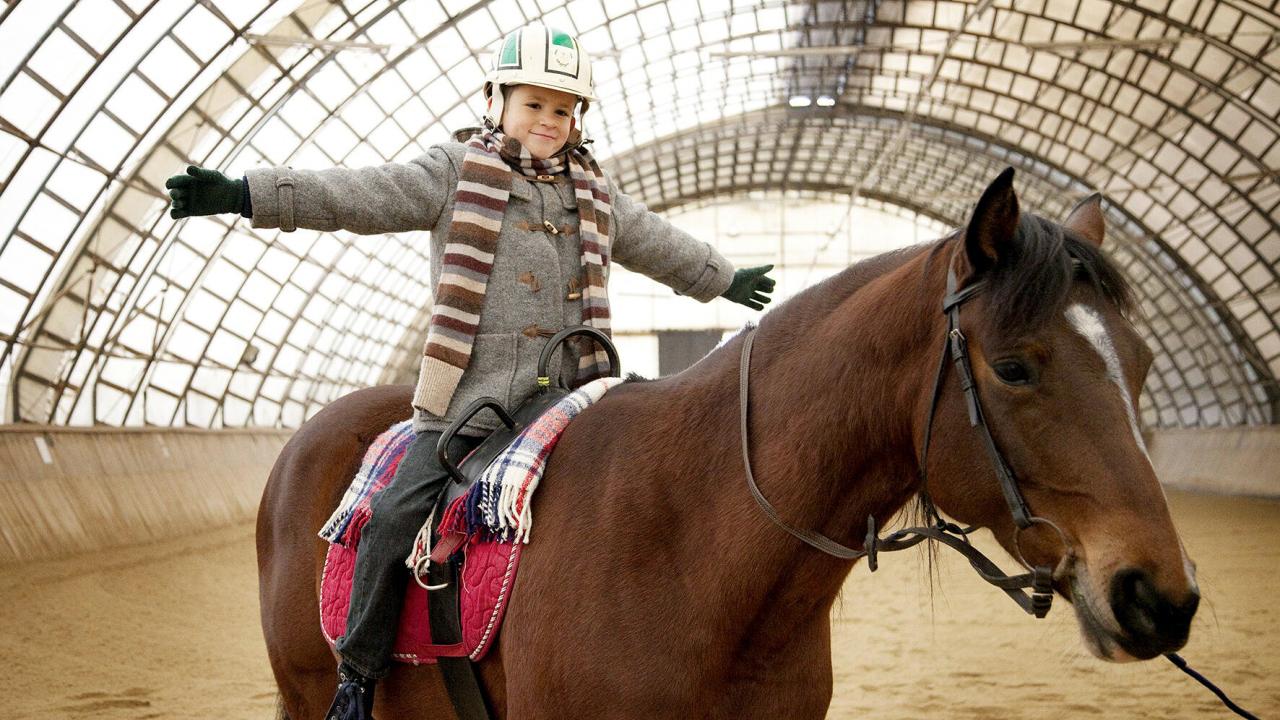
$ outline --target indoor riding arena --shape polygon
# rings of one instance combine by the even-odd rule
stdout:
[[[579,414],[519,505],[543,522],[506,572],[487,656],[475,663],[491,718],[1280,718],[1280,3],[1261,0],[8,0],[0,10],[0,702],[9,719],[321,718],[338,682],[338,656],[325,655],[317,591],[326,544],[316,533],[394,422],[457,427],[461,394],[486,366],[533,393],[537,373],[501,356],[484,323],[504,322],[512,355],[551,353],[553,332],[581,321],[612,337],[626,381]],[[398,663],[374,700],[374,717],[451,717],[437,668]],[[336,401],[365,387],[405,385],[387,421],[362,431]],[[640,633],[556,623],[678,597]],[[294,711],[290,654],[307,642],[325,704]],[[387,709],[404,677],[438,690],[417,714]],[[661,552],[601,583],[593,569],[648,541]],[[454,374],[445,413],[418,402],[442,368]],[[578,657],[609,658],[606,690],[585,701],[595,676],[571,664]],[[974,555],[1028,581],[995,587]],[[945,536],[892,553],[904,527]],[[553,683],[561,705],[536,705],[520,689]],[[470,530],[464,542],[516,548],[509,536]],[[534,265],[535,247],[570,261],[561,274]],[[519,662],[539,623],[554,644]],[[480,302],[470,315],[450,304],[465,285]],[[822,549],[814,531],[850,548],[842,560]],[[492,227],[493,245],[469,244],[467,229]],[[1032,276],[1043,279],[1000,295],[999,283]],[[500,198],[468,216],[464,198]],[[273,639],[282,622],[306,642]],[[549,328],[535,309],[565,308]],[[460,365],[432,348],[462,346]],[[1043,236],[1054,254],[1029,260]]]

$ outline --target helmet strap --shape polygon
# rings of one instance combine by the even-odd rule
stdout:
[[[485,115],[486,122],[491,123],[495,129],[501,126],[502,121],[505,108],[505,101],[506,95],[503,91],[502,86],[486,82],[484,89],[484,93],[487,99],[487,105]]]

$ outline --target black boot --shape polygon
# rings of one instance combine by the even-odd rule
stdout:
[[[372,710],[376,680],[364,677],[344,663],[339,666],[339,683],[335,699],[325,715],[325,720],[372,720]]]

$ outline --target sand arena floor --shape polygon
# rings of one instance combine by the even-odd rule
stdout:
[[[4,658],[3,705],[6,717],[21,719],[273,718],[275,693],[259,629],[252,525],[244,524],[178,540],[47,563],[0,567],[0,657]],[[1105,664],[1087,656],[1078,639],[1074,619],[1063,603],[1041,622],[1022,614],[1011,601],[979,581],[954,553],[942,555],[933,595],[922,554],[885,555],[879,572],[871,576],[861,564],[852,574],[834,615],[835,691],[829,718],[867,718],[1222,718],[1233,717],[1206,691],[1163,660],[1127,665]],[[1184,656],[1240,703],[1263,718],[1280,716],[1280,544],[1280,502],[1174,493],[1169,500],[1189,551],[1199,566],[1199,580],[1205,596]]]

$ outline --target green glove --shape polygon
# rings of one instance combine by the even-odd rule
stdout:
[[[170,177],[165,184],[172,202],[171,217],[175,219],[224,213],[240,213],[243,205],[244,181],[229,179],[220,172],[195,166],[188,166],[186,174]]]
[[[736,270],[730,286],[721,296],[755,310],[760,310],[771,300],[768,296],[773,290],[776,282],[765,274],[774,268],[772,264],[750,268],[744,268]]]

